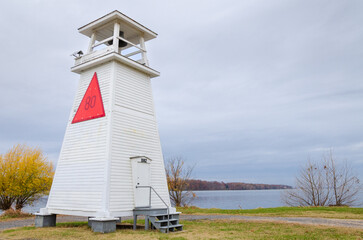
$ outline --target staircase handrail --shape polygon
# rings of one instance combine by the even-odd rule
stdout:
[[[167,215],[168,219],[167,224],[167,233],[169,233],[169,207],[166,203],[156,191],[152,186],[138,186],[137,184],[136,188],[148,188],[150,189],[149,200],[149,206],[151,209],[151,190],[155,191],[154,192],[158,197],[164,204],[167,208]]]

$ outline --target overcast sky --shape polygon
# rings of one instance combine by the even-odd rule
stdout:
[[[240,181],[259,183],[294,184],[294,176],[309,157],[317,160],[332,147],[337,159],[350,161],[359,176],[363,179],[363,1],[290,1],[255,1],[87,1],[18,1],[1,1],[0,14],[0,43],[2,47],[0,61],[0,153],[4,152],[18,142],[42,148],[50,160],[57,162],[67,122],[80,76],[69,71],[74,62],[70,54],[77,50],[87,50],[88,38],[78,33],[76,29],[116,9],[158,33],[159,37],[147,43],[150,66],[161,72],[161,76],[152,80],[156,112],[164,156],[183,156],[189,165],[195,165],[194,178],[207,180]]]

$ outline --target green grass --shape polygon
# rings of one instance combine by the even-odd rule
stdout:
[[[268,208],[246,209],[236,209],[232,210],[220,209],[214,208],[208,209],[193,207],[181,207],[176,209],[185,214],[228,214],[237,215],[260,216],[264,216],[297,217],[312,217],[327,218],[350,219],[363,219],[363,208],[339,207],[286,207]]]
[[[22,231],[33,230],[36,228],[34,227],[23,227],[19,228],[13,229],[4,230],[3,233],[9,233],[18,231]]]
[[[88,226],[86,222],[78,222],[57,224],[57,227],[47,228],[39,228],[29,227],[6,230],[0,233],[0,239],[72,239],[76,240],[109,239],[159,239],[164,240],[171,239],[175,240],[192,239],[363,239],[363,229],[357,229],[308,225],[303,225],[284,223],[260,222],[229,220],[199,220],[197,221],[181,221],[184,226],[184,231],[167,234],[163,234],[157,231],[145,231],[142,228],[136,231],[126,228],[120,229],[118,228],[116,232],[108,234],[93,233]]]
[[[56,223],[56,226],[59,227],[68,228],[75,227],[88,226],[88,222],[67,222],[63,223]]]

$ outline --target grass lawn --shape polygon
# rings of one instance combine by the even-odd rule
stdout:
[[[302,225],[281,223],[259,222],[233,221],[219,220],[212,221],[206,220],[200,220],[196,221],[181,221],[184,226],[184,231],[167,234],[163,234],[156,231],[146,231],[139,229],[136,231],[131,230],[131,222],[122,225],[122,229],[117,229],[115,233],[105,234],[93,233],[88,226],[86,222],[68,223],[60,223],[54,228],[43,228],[27,227],[5,230],[0,233],[0,239],[75,239],[79,240],[86,239],[171,239],[179,240],[186,239],[363,239],[363,230],[344,228],[337,228],[320,226]]]
[[[194,207],[181,207],[176,209],[184,214],[232,214],[236,215],[257,216],[289,217],[306,217],[325,218],[348,219],[363,219],[363,208],[339,207],[287,207],[267,208],[231,210],[226,210],[214,208],[210,209],[206,209]]]

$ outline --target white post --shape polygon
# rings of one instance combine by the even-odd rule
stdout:
[[[95,32],[93,32],[90,39],[90,43],[89,44],[87,53],[91,53],[93,50],[93,46],[95,42]]]
[[[143,50],[141,54],[142,54],[143,63],[147,66],[149,66],[149,65],[146,53],[146,49],[145,45],[144,38],[143,36],[140,36],[140,41],[139,39],[141,49]]]
[[[113,39],[113,43],[114,51],[117,52],[118,52],[119,48],[119,38],[118,40],[120,29],[120,24],[117,22],[115,22],[114,26]]]

